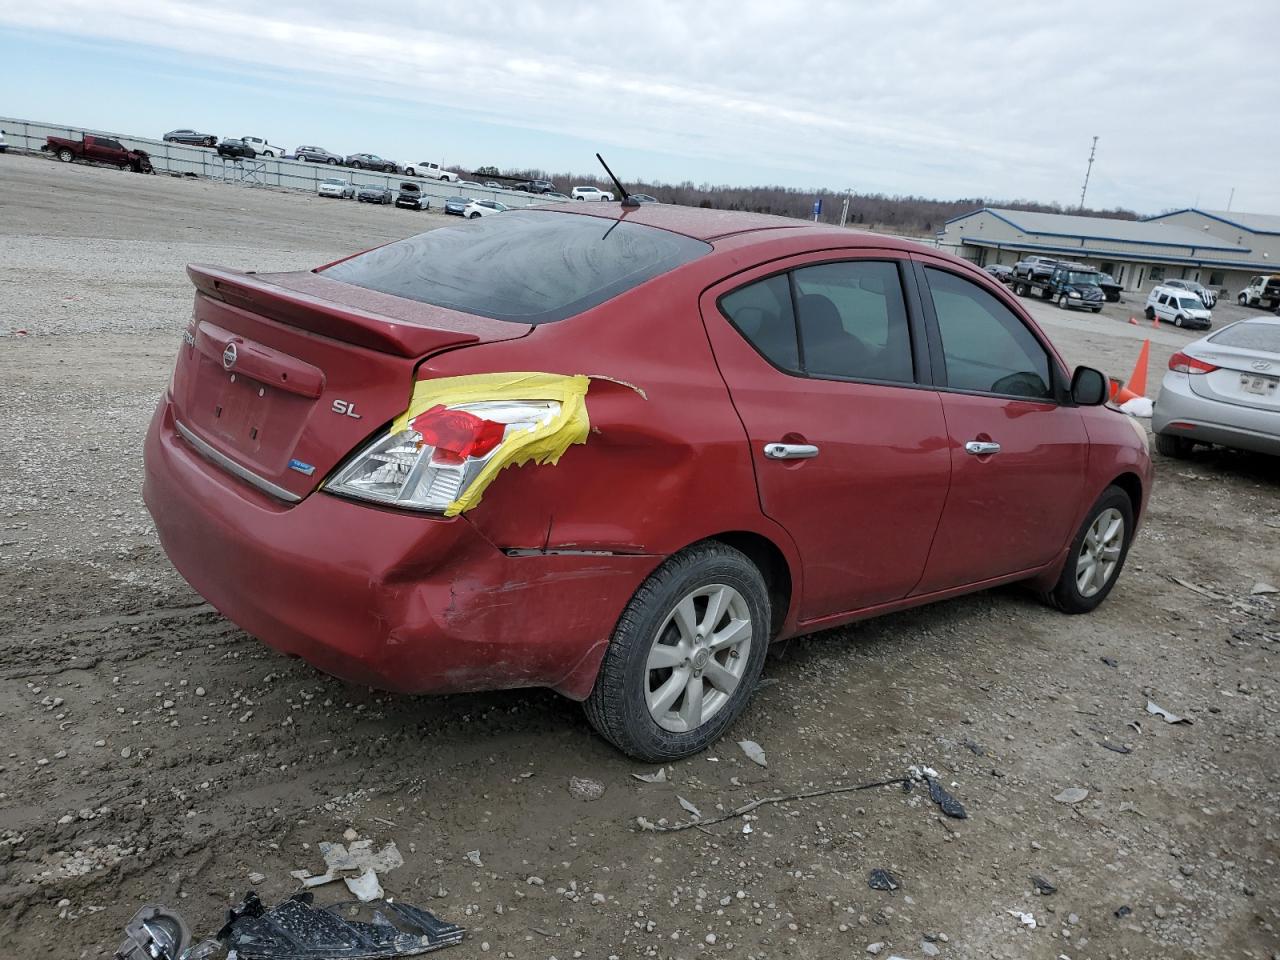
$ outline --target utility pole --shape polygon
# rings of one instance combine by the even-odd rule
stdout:
[[[1080,201],[1080,211],[1083,212],[1085,204],[1085,199],[1092,166],[1094,162],[1096,150],[1096,145],[1098,140],[1098,136],[1094,136],[1085,177],[1082,189]]]
[[[842,228],[846,226],[851,199],[851,190],[847,192],[843,202],[842,210],[839,224]]]
[[[1226,208],[1226,212],[1230,212],[1233,203],[1235,187],[1233,186],[1231,189],[1229,199]]]

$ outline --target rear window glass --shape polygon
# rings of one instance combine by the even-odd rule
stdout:
[[[648,226],[582,215],[510,210],[501,216],[478,218],[453,226],[443,227],[372,250],[324,270],[325,277],[408,299],[491,318],[533,324],[562,320],[598,305],[646,281],[693,260],[712,249],[708,243]]]
[[[1226,328],[1210,337],[1210,341],[1216,345],[1256,350],[1280,355],[1280,324],[1263,321],[1243,321]]]

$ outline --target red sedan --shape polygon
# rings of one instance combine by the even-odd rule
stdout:
[[[147,436],[145,498],[166,551],[181,574],[226,616],[269,644],[342,678],[403,692],[445,692],[542,685],[584,702],[591,724],[626,753],[651,761],[685,756],[713,742],[741,711],[759,677],[769,642],[1013,581],[1025,581],[1068,614],[1092,611],[1114,587],[1153,482],[1144,431],[1104,404],[1106,382],[1097,370],[1069,368],[1012,295],[973,265],[906,241],[770,217],[659,205],[582,204],[520,211],[437,229],[305,273],[255,274],[192,266],[196,305],[172,377]]]

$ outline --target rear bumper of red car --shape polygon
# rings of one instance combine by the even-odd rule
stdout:
[[[350,681],[404,693],[439,693],[545,685],[578,700],[589,694],[608,639],[627,601],[660,559],[651,556],[541,554],[510,556],[482,537],[465,518],[444,519],[368,506],[317,491],[295,505],[284,504],[209,462],[176,432],[167,399],[157,410],[146,439],[144,497],[167,555],[185,579],[226,617],[275,649],[302,657],[321,670]]]

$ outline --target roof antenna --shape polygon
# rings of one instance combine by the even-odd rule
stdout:
[[[597,151],[596,156],[617,188],[622,198],[621,202],[623,207],[637,207],[641,206],[640,201],[633,199],[626,189],[614,174],[602,157]]]

